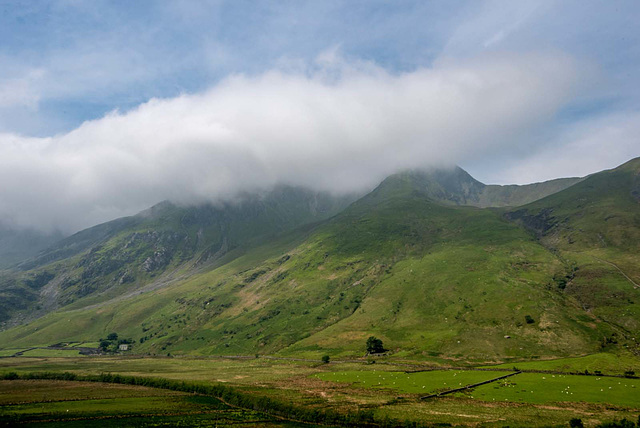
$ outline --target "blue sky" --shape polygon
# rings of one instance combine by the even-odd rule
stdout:
[[[17,112],[15,120],[3,120],[0,124],[4,130],[40,135],[68,130],[85,120],[96,118],[115,108],[127,109],[155,97],[169,97],[205,89],[231,73],[255,74],[296,61],[309,61],[325,50],[340,47],[345,55],[373,61],[392,71],[409,70],[432,62],[447,41],[444,22],[453,20],[459,11],[419,2],[407,2],[394,5],[388,2],[339,2],[325,1],[307,2],[201,1],[181,2],[159,1],[11,1],[3,1],[0,28],[0,54],[4,65],[3,80],[28,78],[34,96],[38,98],[38,118],[33,118],[33,108]]]
[[[435,1],[212,1],[0,0],[0,159],[0,178],[21,183],[36,177],[24,186],[31,199],[0,191],[0,216],[4,221],[72,230],[138,210],[159,200],[189,194],[189,200],[214,199],[269,183],[320,184],[321,190],[346,191],[367,187],[397,169],[458,163],[484,182],[524,183],[571,175],[583,175],[616,165],[640,154],[640,103],[640,4],[636,1]],[[36,215],[17,221],[18,213],[39,210],[26,199],[43,200],[53,214],[46,219]],[[171,122],[170,130],[199,128],[199,133],[154,134],[154,124]],[[150,162],[164,166],[141,177],[140,165]],[[199,159],[218,165],[221,172],[211,175]],[[104,152],[112,154],[112,170],[103,171]],[[51,193],[66,195],[60,203],[46,197]],[[199,175],[181,179],[184,170],[197,170]],[[66,208],[80,212],[71,223]],[[246,170],[261,171],[247,180]],[[239,115],[252,118],[251,122],[236,120]]]

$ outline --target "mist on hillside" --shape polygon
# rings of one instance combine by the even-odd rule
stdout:
[[[514,140],[525,145],[527,132],[552,116],[575,95],[582,77],[573,59],[555,55],[490,55],[471,61],[452,61],[404,73],[391,73],[371,63],[344,60],[334,52],[323,55],[307,67],[286,71],[272,70],[256,76],[232,75],[203,93],[187,94],[172,99],[153,99],[127,112],[115,111],[98,120],[88,121],[70,132],[46,138],[29,138],[16,135],[0,135],[0,219],[7,225],[70,232],[138,211],[165,199],[182,204],[231,199],[239,193],[266,190],[277,184],[296,185],[339,194],[369,189],[390,174],[403,169],[456,164],[480,156],[513,149]]]

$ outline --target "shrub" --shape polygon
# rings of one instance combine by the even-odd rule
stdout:
[[[2,379],[7,380],[14,380],[19,379],[19,375],[15,372],[8,372],[3,375]]]
[[[371,336],[367,339],[366,346],[366,350],[368,354],[373,354],[384,353],[386,350],[383,345],[383,341],[373,336]]]
[[[570,420],[569,424],[571,428],[584,428],[584,425],[581,419],[577,418],[574,418]]]
[[[321,359],[323,363],[328,364],[330,360],[330,356],[328,355],[323,355]]]
[[[525,320],[527,324],[532,324],[536,321],[529,315],[525,315]]]

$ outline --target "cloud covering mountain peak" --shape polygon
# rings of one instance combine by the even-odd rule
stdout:
[[[7,133],[0,136],[0,219],[12,225],[72,231],[122,215],[134,213],[163,199],[186,203],[232,198],[239,192],[265,189],[279,183],[299,185],[339,193],[366,189],[400,169],[448,165],[529,143],[525,134],[551,117],[570,102],[588,78],[572,58],[552,53],[492,54],[469,60],[439,60],[434,66],[406,72],[389,72],[369,62],[347,60],[330,51],[308,66],[287,67],[253,75],[232,75],[203,92],[164,99],[153,99],[127,112],[114,111],[100,119],[88,121],[70,132],[46,138],[29,138]]]

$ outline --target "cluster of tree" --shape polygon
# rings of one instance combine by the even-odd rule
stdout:
[[[382,340],[377,338],[373,336],[371,336],[367,339],[366,346],[366,351],[368,355],[373,354],[380,354],[388,351],[384,348]]]
[[[100,338],[99,343],[99,348],[104,352],[118,352],[120,344],[126,344],[130,345],[134,343],[133,339],[123,338],[119,339],[118,334],[114,332],[109,334],[106,339]]]

